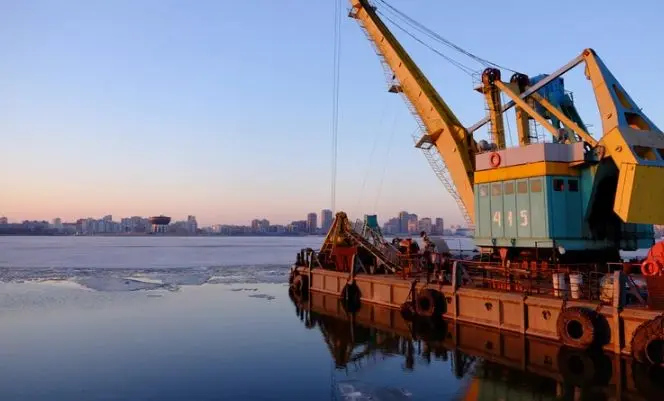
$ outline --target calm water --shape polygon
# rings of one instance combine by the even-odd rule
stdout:
[[[366,306],[355,316],[346,315],[333,298],[314,295],[308,302],[297,305],[287,296],[287,271],[297,249],[319,245],[322,238],[0,238],[0,400],[361,400],[360,395],[372,394],[373,400],[557,400],[659,399],[664,390],[642,373],[635,380],[631,365],[601,356],[579,356],[580,361],[592,361],[592,371],[570,364],[559,368],[560,350],[555,346],[530,343],[523,348],[507,350],[503,344],[522,343],[482,329],[441,327],[432,331],[425,325],[408,326],[395,312]],[[517,362],[539,349],[543,350],[543,364]]]

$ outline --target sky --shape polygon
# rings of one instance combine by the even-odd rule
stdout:
[[[142,215],[165,214],[179,220],[193,213],[201,224],[243,224],[258,216],[283,224],[331,206],[333,50],[335,0],[176,1],[170,0],[34,0],[18,1],[0,0],[0,214],[13,220]],[[391,4],[451,41],[490,61],[533,75],[554,71],[588,47],[593,47],[636,102],[658,127],[664,126],[664,81],[659,79],[664,59],[662,50],[664,2],[656,0],[633,0],[628,5],[596,0],[556,2],[556,8],[530,1],[503,1],[443,2],[436,0],[390,0]],[[346,17],[347,0],[340,0],[342,8],[336,208],[358,217],[365,213],[377,213],[382,221],[404,209],[424,217],[444,217],[447,225],[463,223],[458,209],[410,138],[417,126],[401,97],[388,93],[380,62],[355,20]],[[395,34],[466,127],[485,116],[484,99],[473,89],[473,79],[395,28]],[[599,130],[591,88],[579,69],[565,81],[592,130]],[[484,67],[444,47],[438,49],[478,71]]]

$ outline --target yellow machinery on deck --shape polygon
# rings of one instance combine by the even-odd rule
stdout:
[[[536,81],[523,74],[515,73],[508,82],[502,82],[500,70],[491,67],[484,70],[478,91],[485,97],[489,116],[468,128],[462,124],[378,15],[380,11],[367,0],[350,0],[350,16],[358,22],[375,48],[388,73],[388,91],[402,94],[423,132],[416,146],[436,153],[443,160],[437,173],[460,208],[468,223],[474,225],[476,245],[507,259],[536,254],[571,261],[609,261],[617,259],[619,249],[631,250],[650,247],[653,243],[653,224],[664,224],[664,209],[658,203],[664,196],[664,135],[636,104],[592,49],[586,49],[562,68]],[[556,84],[562,85],[561,75],[580,64],[585,64],[585,74],[592,84],[602,124],[602,134],[599,141],[591,136],[571,103],[559,103],[551,90]],[[515,106],[519,146],[506,148],[503,116]],[[534,120],[554,137],[551,143],[533,143],[529,125]],[[475,141],[472,134],[488,123],[492,141]],[[501,94],[506,95],[511,101],[502,105]]]

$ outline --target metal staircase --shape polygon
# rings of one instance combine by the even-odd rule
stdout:
[[[398,253],[394,252],[389,252],[387,247],[391,245],[384,242],[378,234],[373,232],[367,232],[368,238],[366,238],[361,234],[362,230],[356,230],[357,223],[353,224],[350,223],[345,213],[341,212],[337,215],[318,254],[326,260],[333,256],[335,246],[343,239],[363,248],[375,257],[377,262],[381,264],[387,269],[394,273],[400,270],[398,259]],[[375,240],[375,243],[370,242]]]
[[[355,224],[355,226],[360,228],[355,230],[368,244],[372,245],[382,255],[381,259],[390,263],[390,265],[385,264],[387,268],[393,271],[397,270],[400,263],[398,255],[398,250],[391,244],[387,242],[379,228],[374,228],[369,226],[366,221],[363,221],[358,219]]]
[[[420,147],[430,166],[440,181],[456,203],[468,227],[471,227],[473,223],[459,194],[453,184],[446,165],[442,157],[435,147],[431,146],[432,147]],[[415,143],[418,143],[419,139],[414,132],[412,136]]]
[[[388,258],[389,253],[384,252],[356,231],[353,230],[348,232],[349,236],[355,240],[364,248],[372,254],[377,260],[382,262],[385,267],[386,268],[394,273],[396,273],[399,269],[398,261],[397,263],[389,257]]]

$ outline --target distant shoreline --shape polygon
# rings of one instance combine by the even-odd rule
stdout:
[[[238,234],[209,234],[205,233],[201,234],[160,233],[159,234],[143,233],[102,233],[90,235],[81,235],[54,233],[34,232],[36,233],[0,233],[0,237],[19,236],[23,237],[28,236],[67,237],[309,237],[320,237],[325,235],[323,234],[306,234],[302,233],[282,234],[264,234],[260,233]]]
[[[79,235],[58,233],[40,232],[4,233],[0,232],[0,237],[8,237],[12,236],[19,237],[33,237],[37,236],[46,237],[323,237],[327,234],[288,233],[276,233],[272,234],[268,233],[225,234],[204,233],[198,234],[166,233],[153,234],[151,233],[102,233],[90,235]],[[418,236],[415,234],[389,234],[385,237],[413,237]],[[473,238],[463,235],[443,235],[448,238]],[[433,237],[441,237],[442,235],[430,235]]]

